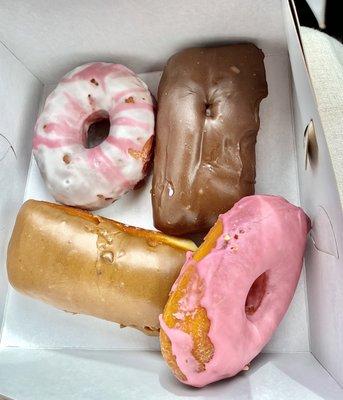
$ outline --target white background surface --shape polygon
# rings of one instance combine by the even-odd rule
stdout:
[[[139,72],[147,72],[161,70],[169,57],[181,48],[231,41],[253,41],[264,48],[267,54],[277,54],[281,51],[285,52],[285,36],[282,27],[281,2],[277,0],[262,0],[258,2],[250,0],[235,1],[217,0],[212,1],[204,0],[146,0],[142,1],[134,0],[57,0],[17,0],[7,1],[1,0],[0,5],[1,22],[0,29],[0,40],[44,83],[55,83],[68,71],[80,64],[92,61],[118,61]]]

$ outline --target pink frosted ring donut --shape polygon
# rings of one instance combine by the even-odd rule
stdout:
[[[177,377],[184,383],[199,387],[221,379],[233,376],[245,368],[267,343],[286,312],[295,291],[301,270],[306,238],[309,227],[309,220],[304,212],[280,197],[255,195],[243,198],[228,212],[220,216],[218,222],[212,229],[202,245],[196,253],[190,254],[172,290],[163,314],[160,318],[161,328],[161,347],[163,355]]]
[[[87,209],[97,209],[106,206],[134,187],[146,174],[152,151],[154,128],[153,100],[146,84],[124,65],[98,62],[77,67],[64,77],[47,99],[43,110],[36,123],[33,144],[33,151],[42,175],[50,191],[58,202]],[[110,125],[108,136],[102,143],[92,148],[86,148],[88,129],[94,123],[101,120],[108,121]]]

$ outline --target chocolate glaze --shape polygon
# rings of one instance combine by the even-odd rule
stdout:
[[[178,235],[207,231],[215,222],[219,214],[226,212],[240,198],[254,193],[255,173],[255,148],[256,138],[259,127],[259,105],[262,99],[267,96],[267,86],[263,61],[264,55],[262,51],[252,44],[238,44],[221,47],[211,48],[194,48],[185,50],[172,56],[165,67],[158,89],[158,103],[157,128],[152,197],[154,221],[156,228],[170,234]]]

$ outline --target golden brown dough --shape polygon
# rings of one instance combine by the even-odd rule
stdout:
[[[196,246],[191,241],[174,238],[161,233],[132,227],[73,208],[45,202],[29,200],[22,207],[17,218],[8,249],[7,267],[9,280],[13,287],[19,291],[69,312],[86,314],[116,322],[125,326],[133,326],[149,334],[157,334],[159,327],[158,316],[162,311],[167,300],[170,289],[176,279],[185,260],[186,250],[195,250]]]
[[[207,362],[212,358],[214,350],[211,342],[208,336],[210,325],[210,321],[207,315],[206,309],[200,306],[197,306],[194,313],[185,317],[184,320],[179,321],[176,317],[180,309],[180,300],[183,298],[190,287],[201,297],[202,291],[202,283],[198,275],[194,266],[190,265],[177,280],[175,290],[171,292],[163,313],[163,318],[167,326],[171,328],[177,328],[191,336],[194,344],[193,354],[195,359],[198,364],[198,372],[203,371]],[[223,225],[219,219],[208,233],[200,247],[193,255],[193,259],[198,262],[204,258],[215,246],[217,240],[223,232]],[[176,377],[182,381],[188,381],[180,369],[172,352],[172,345],[170,340],[161,327],[160,333],[161,353]]]

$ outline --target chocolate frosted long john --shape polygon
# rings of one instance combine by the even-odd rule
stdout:
[[[133,326],[149,334],[157,334],[159,326],[158,318],[167,300],[169,292],[185,260],[186,250],[195,250],[196,246],[190,241],[169,237],[160,233],[132,227],[73,208],[31,200],[24,204],[19,212],[8,249],[7,267],[9,280],[14,287],[21,292],[46,302],[56,307],[70,312],[86,314],[116,322],[126,326]]]
[[[252,44],[238,44],[214,48],[194,48],[183,51],[171,57],[164,70],[159,87],[158,96],[157,130],[152,199],[155,226],[166,233],[180,235],[195,232],[207,231],[216,220],[219,214],[227,211],[241,198],[254,193],[255,173],[255,148],[256,138],[259,127],[259,105],[262,99],[268,95],[262,51]]]

